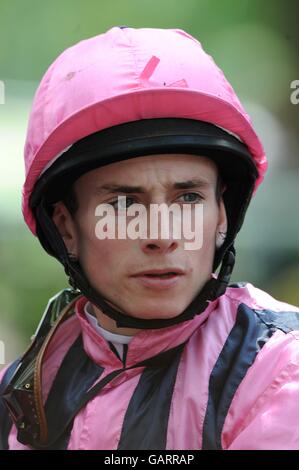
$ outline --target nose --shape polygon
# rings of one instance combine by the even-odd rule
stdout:
[[[143,252],[147,254],[152,253],[166,254],[175,251],[178,246],[178,244],[176,240],[170,239],[164,239],[158,238],[160,239],[151,239],[141,240],[141,247]]]
[[[147,238],[141,239],[141,248],[143,252],[147,253],[156,253],[163,254],[170,253],[174,251],[178,248],[179,244],[179,239],[174,237],[174,228],[167,214],[162,213],[157,221],[154,217],[151,221],[148,217],[147,232]]]

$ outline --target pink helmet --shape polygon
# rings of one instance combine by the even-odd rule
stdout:
[[[197,40],[182,30],[115,27],[105,33],[82,41],[63,52],[48,69],[41,82],[35,96],[30,117],[25,148],[26,179],[23,190],[23,212],[25,220],[32,232],[37,235],[46,250],[61,260],[73,281],[90,300],[94,302],[121,325],[141,328],[166,326],[190,318],[204,309],[207,301],[223,293],[233,266],[231,246],[241,225],[252,194],[262,180],[267,166],[265,154],[249,118],[232,88],[212,58],[206,54]],[[226,242],[216,256],[216,267],[228,250],[230,257],[222,266],[217,284],[215,280],[207,283],[200,295],[183,313],[174,319],[153,321],[133,319],[109,307],[101,295],[91,289],[81,269],[71,261],[49,215],[51,203],[60,198],[63,190],[84,172],[101,165],[122,159],[164,152],[189,153],[199,153],[214,159],[228,183],[224,198],[228,213],[229,227]]]
[[[226,130],[237,137],[246,144],[256,164],[259,175],[256,186],[262,181],[266,166],[266,159],[261,143],[253,129],[250,119],[223,73],[217,66],[211,56],[205,53],[198,41],[182,30],[140,29],[114,27],[105,33],[82,41],[66,50],[54,61],[45,74],[36,92],[30,116],[25,147],[25,157],[26,179],[23,190],[23,212],[25,220],[31,230],[35,233],[35,220],[29,205],[29,199],[35,184],[43,172],[70,146],[80,139],[97,131],[127,122],[143,119],[176,117],[210,122]]]

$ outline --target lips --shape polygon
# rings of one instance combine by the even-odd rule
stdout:
[[[148,270],[140,272],[132,276],[136,277],[140,276],[159,277],[164,277],[172,275],[182,275],[186,273],[181,269],[177,268],[173,268],[169,267],[171,268],[158,269]]]
[[[165,272],[167,273],[157,274],[150,273],[148,274],[143,274],[146,276],[155,278],[159,277],[160,278],[167,278],[178,275],[177,273],[173,272]]]
[[[178,268],[171,268],[157,269],[143,271],[132,276],[137,279],[143,286],[152,289],[159,290],[168,289],[177,285],[185,275],[184,271]]]

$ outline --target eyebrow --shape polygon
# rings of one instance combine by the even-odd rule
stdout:
[[[145,193],[146,189],[141,186],[119,185],[111,183],[113,184],[105,184],[101,186],[96,187],[96,191],[101,193],[105,192],[116,193]],[[187,181],[176,182],[173,184],[167,185],[172,189],[185,189],[200,188],[204,188],[208,187],[213,184],[203,179],[194,178],[196,179],[185,180]]]

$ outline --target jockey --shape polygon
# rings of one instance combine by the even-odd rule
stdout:
[[[31,344],[25,353],[2,372],[0,390],[0,449],[136,449],[299,449],[299,415],[297,407],[299,396],[299,309],[274,299],[249,283],[229,285],[235,259],[234,241],[241,227],[252,196],[262,181],[267,167],[264,150],[241,103],[223,73],[197,40],[182,30],[114,27],[105,33],[85,40],[64,51],[47,70],[36,92],[29,121],[25,150],[26,179],[23,190],[23,212],[26,223],[46,251],[63,265],[71,286],[50,300]],[[192,244],[186,231],[188,216],[195,224],[194,236],[198,243]],[[170,225],[167,211],[173,207],[175,224],[164,237],[161,232]],[[161,208],[160,219],[155,219],[149,210]],[[183,229],[183,234],[176,236],[178,226]]]

